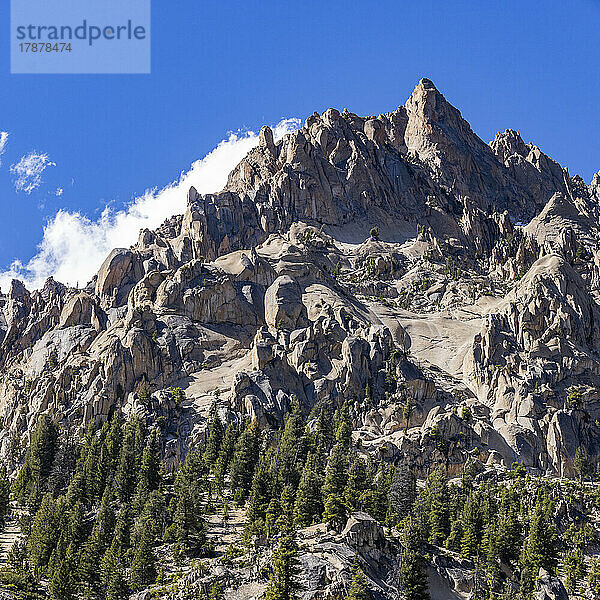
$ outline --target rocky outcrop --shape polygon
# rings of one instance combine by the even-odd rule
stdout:
[[[468,459],[483,465],[521,460],[530,468],[572,475],[572,457],[578,446],[597,457],[600,377],[597,291],[600,287],[599,175],[589,186],[509,129],[486,145],[429,79],[422,79],[405,105],[385,114],[364,117],[331,108],[308,117],[302,128],[276,141],[268,126],[261,129],[257,146],[235,167],[221,193],[201,194],[191,187],[185,214],[172,217],[154,231],[143,229],[133,247],[112,251],[86,290],[69,289],[50,279],[41,290],[30,292],[18,281],[0,299],[0,412],[4,418],[0,453],[5,457],[42,411],[50,412],[74,430],[108,418],[117,408],[142,415],[149,420],[168,418],[170,460],[176,461],[185,451],[187,437],[201,435],[208,407],[217,399],[224,418],[256,417],[264,426],[280,425],[295,395],[307,416],[317,404],[332,408],[348,400],[355,428],[354,440],[364,451],[391,461],[410,460],[421,473],[442,460],[453,473]],[[172,400],[175,388],[182,388],[185,402]]]

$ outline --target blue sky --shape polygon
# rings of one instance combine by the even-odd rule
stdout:
[[[172,2],[152,1],[152,75],[10,75],[9,36],[0,37],[0,131],[9,132],[0,168],[0,272],[16,258],[25,263],[37,254],[44,228],[61,210],[67,228],[70,214],[77,211],[94,222],[108,204],[118,211],[149,188],[166,186],[217,145],[231,131],[245,128],[257,131],[263,123],[275,124],[285,117],[304,117],[332,106],[362,114],[386,113],[404,102],[421,76],[430,77],[486,142],[499,130],[512,127],[588,182],[600,166],[599,69],[600,1],[472,1],[378,2],[252,1],[242,2],[183,0]],[[39,186],[29,192],[16,190],[10,167],[32,151],[48,156]],[[0,20],[7,33],[9,17],[8,2],[1,3]]]

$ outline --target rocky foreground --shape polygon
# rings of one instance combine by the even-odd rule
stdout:
[[[485,477],[504,473],[520,462],[530,475],[561,483],[566,478],[589,477],[600,452],[600,173],[587,185],[511,129],[497,135],[490,144],[484,143],[428,79],[422,79],[405,105],[390,113],[366,118],[333,109],[309,117],[302,128],[275,143],[270,128],[261,129],[260,142],[231,173],[224,191],[203,196],[190,188],[186,214],[173,216],[155,231],[143,230],[134,247],[114,250],[85,289],[71,289],[50,278],[41,290],[29,291],[17,280],[0,299],[0,454],[10,474],[18,472],[40,414],[49,414],[72,437],[121,413],[159,428],[161,453],[167,471],[173,471],[193,446],[205,443],[211,411],[215,408],[223,424],[256,421],[264,432],[282,427],[295,397],[310,430],[322,406],[331,412],[347,404],[352,424],[352,447],[362,457],[392,465],[407,464],[420,480],[441,464],[449,478],[461,476],[467,463]],[[359,511],[335,534],[319,525],[304,531],[312,558],[305,558],[304,577],[341,565],[349,573],[358,543],[366,549],[364,564],[392,561],[402,541],[371,517]],[[475,595],[471,562],[432,550],[429,581],[432,599]],[[259,597],[267,586],[257,563],[229,589],[231,599]],[[328,597],[345,594],[345,580],[327,578]],[[396,598],[389,581],[377,586],[379,597]],[[557,598],[565,591],[558,579],[544,573],[548,589],[559,586]]]

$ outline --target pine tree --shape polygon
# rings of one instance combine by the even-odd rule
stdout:
[[[557,534],[549,514],[552,506],[548,499],[540,493],[529,521],[529,529],[527,537],[524,542],[520,560],[521,566],[521,586],[524,593],[530,593],[533,588],[540,566],[553,575],[557,562]]]
[[[323,486],[323,496],[326,497],[333,495],[342,496],[348,480],[348,457],[347,452],[343,444],[338,442],[336,443],[331,452],[327,465],[324,485]]]
[[[494,598],[495,594],[499,593],[501,586],[501,574],[499,556],[496,541],[496,525],[493,520],[489,520],[486,524],[482,544],[482,548],[484,555],[485,583],[486,591],[490,598]]]
[[[68,543],[72,545],[75,550],[79,549],[84,540],[85,534],[84,522],[85,514],[85,509],[81,501],[77,501],[74,506],[70,509],[69,514],[67,537]]]
[[[273,568],[264,597],[265,600],[297,600],[300,587],[297,578],[299,572],[298,549],[293,537],[290,535],[285,537],[281,540],[278,548],[273,554]]]
[[[207,465],[208,465],[212,468],[215,464],[219,455],[223,439],[224,431],[223,425],[218,413],[216,402],[211,411],[211,417],[208,430],[208,440],[206,445],[206,449],[204,453],[204,459]]]
[[[48,493],[43,498],[39,508],[34,516],[27,541],[28,553],[35,571],[36,575],[40,576],[45,573],[52,554],[58,541],[56,532],[60,530],[60,517],[57,504]]]
[[[247,520],[250,525],[260,519],[264,520],[266,516],[266,512],[271,498],[271,473],[268,465],[270,461],[270,456],[268,455],[261,462],[256,470],[253,478],[247,514]]]
[[[579,584],[585,577],[586,573],[583,553],[581,548],[572,548],[567,551],[564,560],[564,567],[566,574],[565,582],[567,591],[572,594],[576,593],[578,590]]]
[[[399,524],[402,519],[409,515],[415,502],[417,495],[416,478],[410,469],[405,465],[401,465],[396,471],[393,477],[388,496],[389,507],[388,512],[388,521],[393,525]]]
[[[161,466],[159,440],[159,429],[153,428],[143,449],[139,474],[139,481],[144,482],[144,488],[151,492],[158,489],[161,482]]]
[[[347,481],[343,495],[345,503],[351,511],[359,508],[361,495],[367,488],[367,473],[365,463],[360,457],[354,456],[350,464]]]
[[[138,419],[132,419],[126,425],[121,450],[119,456],[118,465],[114,480],[115,491],[119,499],[125,503],[131,499],[135,491],[138,478],[139,462],[141,456],[142,440],[143,437],[141,424]]]
[[[105,483],[105,478],[100,463],[102,447],[102,435],[106,430],[100,432],[100,435],[91,435],[85,457],[84,468],[84,483],[85,495],[90,504],[94,504],[101,498],[104,491]]]
[[[280,505],[281,511],[276,523],[277,529],[288,534],[293,531],[294,520],[295,492],[293,486],[289,484],[285,486],[281,495]]]
[[[329,412],[324,405],[322,405],[319,412],[319,416],[317,420],[315,435],[315,450],[319,456],[326,456],[333,442],[334,438],[331,417]]]
[[[402,415],[405,421],[405,432],[407,432],[410,426],[410,422],[413,414],[414,407],[412,399],[410,396],[407,396],[404,407],[403,408]]]
[[[465,558],[471,558],[476,554],[481,533],[481,524],[479,520],[476,501],[472,493],[466,499],[463,508],[461,520],[462,524],[461,555]]]
[[[210,549],[207,544],[205,525],[201,513],[201,509],[198,496],[194,492],[194,488],[186,485],[180,485],[177,489],[173,522],[164,536],[168,540],[174,541],[176,545],[175,549],[178,554],[188,553],[193,555],[206,554]]]
[[[238,433],[237,428],[233,425],[229,425],[226,430],[215,466],[214,471],[214,477],[215,485],[217,490],[222,490],[224,485],[225,477],[233,456]]]
[[[72,600],[75,598],[76,586],[76,582],[74,577],[75,567],[73,548],[69,546],[63,559],[51,578],[48,589],[51,600]]]
[[[71,478],[77,462],[77,447],[74,441],[70,435],[64,435],[62,439],[58,445],[48,479],[48,490],[55,498],[60,494],[65,492]]]
[[[282,513],[281,508],[281,504],[277,498],[272,498],[269,503],[265,517],[265,525],[267,537],[269,539],[273,538],[279,531],[279,521]]]
[[[129,597],[129,589],[125,575],[125,570],[122,558],[122,548],[115,538],[103,557],[101,564],[102,582],[106,600],[124,600]]]
[[[113,416],[110,422],[110,427],[105,441],[108,463],[107,465],[109,477],[109,483],[112,483],[112,479],[118,467],[120,454],[123,443],[124,429],[124,420],[121,412],[117,411]]]
[[[592,558],[590,569],[588,575],[588,583],[592,591],[596,594],[600,594],[600,556]]]
[[[7,475],[6,467],[2,464],[0,467],[0,527],[7,519],[10,513],[10,484]]]
[[[386,467],[382,465],[378,472],[372,477],[373,467],[371,464],[371,468],[367,469],[367,477],[366,488],[359,497],[359,504],[363,510],[377,520],[383,522],[386,517],[388,505],[388,495],[391,482]]]
[[[211,587],[209,593],[208,600],[224,600],[225,598],[224,593],[221,586],[217,581]]]
[[[116,544],[121,551],[125,551],[131,546],[132,526],[132,518],[130,509],[128,505],[123,505],[117,514],[112,544]]]
[[[258,461],[259,450],[260,446],[260,430],[258,424],[255,418],[251,423],[237,441],[231,468],[231,487],[238,501],[246,499],[249,493],[255,468]]]
[[[299,402],[295,395],[291,402],[291,412],[286,416],[284,430],[279,444],[276,465],[277,482],[276,489],[283,489],[285,485],[290,484],[297,487],[300,475],[297,467],[303,463],[305,449],[302,442],[304,431],[304,423]]]
[[[449,532],[448,491],[446,478],[440,466],[432,471],[426,480],[425,487],[422,493],[427,513],[427,517],[429,530],[429,543],[436,545],[442,545]]]
[[[365,575],[357,560],[355,559],[352,570],[352,581],[348,593],[345,598],[348,600],[370,600],[372,596],[368,587]]]
[[[294,511],[294,521],[299,526],[309,526],[319,519],[323,511],[323,507],[321,493],[322,479],[316,468],[317,460],[315,455],[309,455],[306,461],[302,474],[296,495]]]
[[[334,416],[335,437],[337,442],[342,444],[343,448],[349,448],[351,444],[352,426],[348,401],[345,401],[341,407],[339,407]]]
[[[16,497],[22,502],[35,504],[46,489],[47,480],[50,474],[58,441],[58,428],[55,422],[46,414],[42,414],[39,418],[28,448],[26,452],[24,464],[20,471],[14,484],[13,491]]]
[[[133,555],[133,559],[131,565],[131,573],[130,578],[131,588],[135,590],[140,589],[154,581],[156,577],[156,559],[153,549],[154,540],[152,536],[152,527],[145,527],[143,531],[137,547]]]
[[[103,556],[110,543],[111,538],[114,530],[115,520],[115,515],[111,505],[111,495],[109,490],[106,490],[104,494],[93,525],[90,535],[83,548],[79,565],[81,579],[90,583],[93,587],[98,585],[100,581],[98,567]]]
[[[335,531],[341,531],[347,520],[347,509],[345,504],[339,495],[332,493],[326,498],[325,507],[323,515],[323,520],[331,526]]]
[[[518,549],[521,542],[521,529],[518,518],[518,510],[517,503],[506,494],[501,504],[500,513],[498,519],[498,525],[496,529],[496,540],[497,549],[500,559],[506,562],[517,560],[519,556]]]
[[[579,446],[577,449],[573,459],[573,466],[579,478],[580,482],[590,473],[591,469],[590,462],[586,452],[583,447]]]
[[[418,527],[410,516],[403,522],[402,537],[402,547],[399,575],[404,600],[430,600],[428,589],[428,582],[425,562],[420,553]]]

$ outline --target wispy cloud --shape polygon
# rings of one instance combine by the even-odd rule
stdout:
[[[11,279],[16,278],[23,280],[29,287],[36,288],[42,285],[47,277],[54,276],[57,280],[70,285],[87,283],[97,271],[112,248],[127,247],[135,243],[141,228],[155,228],[172,215],[183,213],[186,209],[188,189],[193,186],[201,193],[214,193],[224,188],[229,173],[246,154],[251,149],[258,144],[258,135],[253,132],[233,133],[202,159],[193,163],[189,171],[182,173],[179,179],[162,189],[149,190],[123,210],[114,211],[108,205],[96,221],[80,213],[61,210],[47,223],[37,254],[25,265],[17,259],[6,272],[0,272],[0,288],[6,292]],[[298,128],[300,122],[296,119],[284,119],[273,129],[276,139]]]
[[[14,184],[17,191],[22,191],[29,195],[43,183],[42,176],[43,172],[50,166],[56,166],[56,163],[50,160],[47,154],[34,151],[22,157],[17,163],[11,166],[10,171],[14,176]]]
[[[9,133],[4,131],[0,131],[0,157],[3,155],[6,149]],[[1,158],[0,160],[0,166],[2,163]]]

